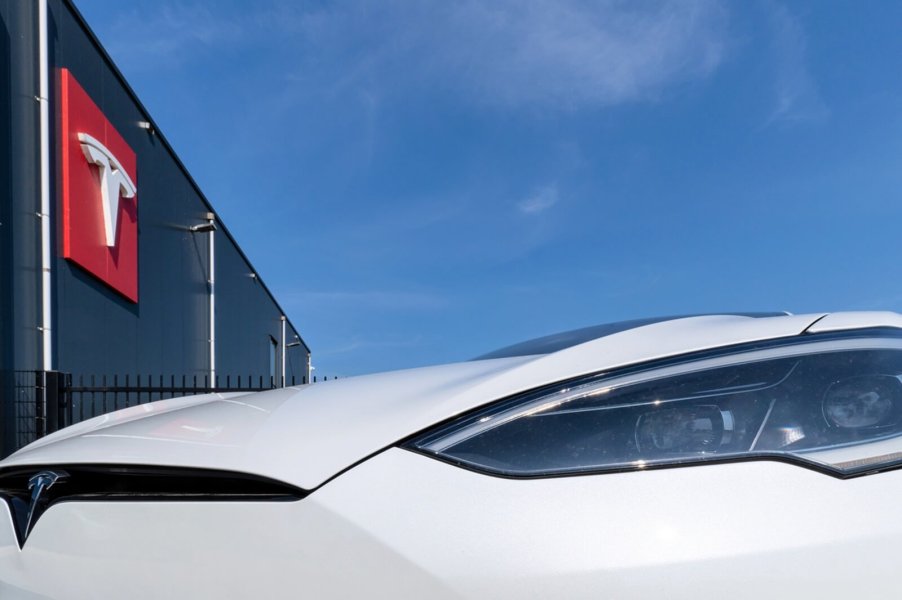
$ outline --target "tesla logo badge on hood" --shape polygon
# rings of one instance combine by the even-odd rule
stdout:
[[[49,490],[56,482],[67,477],[66,473],[53,471],[41,471],[30,478],[28,484],[28,488],[31,493],[24,531],[25,536],[27,536],[37,519],[46,507],[47,503],[46,497],[42,497],[45,490]]]

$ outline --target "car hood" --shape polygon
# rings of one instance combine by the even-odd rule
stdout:
[[[364,376],[250,394],[215,394],[154,402],[98,417],[45,437],[7,458],[0,467],[60,464],[114,464],[159,465],[226,470],[258,474],[310,490],[371,455],[425,428],[497,399],[560,380],[655,359],[734,344],[798,335],[824,317],[824,313],[760,318],[729,316],[694,317],[659,323],[621,332],[550,354],[476,361]],[[854,328],[857,321],[871,325],[887,321],[872,315],[866,319],[839,319],[844,328]]]

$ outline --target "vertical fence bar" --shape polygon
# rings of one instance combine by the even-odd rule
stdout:
[[[35,439],[42,438],[46,431],[46,396],[45,392],[46,380],[45,381],[46,372],[42,371],[35,371],[34,375],[35,403],[34,409],[35,419]]]
[[[74,404],[75,398],[71,391],[73,386],[73,379],[71,374],[67,374],[66,386],[68,395],[68,406],[67,419],[66,426],[70,425],[74,423]]]
[[[60,373],[53,371],[44,371],[44,377],[45,419],[45,434],[49,434],[56,431],[60,428],[61,412],[60,407],[61,399],[59,394],[60,386]]]
[[[106,375],[104,375],[102,379],[104,388],[101,392],[102,405],[102,409],[103,413],[107,413],[107,400],[105,388],[106,388]],[[96,400],[93,396],[94,393],[92,391],[92,412],[91,417],[96,416],[97,413],[96,408]],[[91,375],[91,387],[96,389],[96,379],[94,375]]]

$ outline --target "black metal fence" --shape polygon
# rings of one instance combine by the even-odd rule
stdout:
[[[113,411],[168,398],[210,393],[249,392],[263,391],[282,387],[307,384],[307,377],[299,379],[292,376],[284,382],[269,376],[217,376],[211,383],[209,375],[199,376],[140,376],[74,376],[68,373],[40,371],[19,371],[15,373],[14,398],[16,426],[15,448],[19,448],[58,429]]]
[[[42,415],[44,403],[43,382],[35,371],[14,372],[13,403],[15,408],[14,415],[14,447],[19,448],[36,439],[38,430],[44,430],[46,424]]]
[[[109,412],[152,401],[197,394],[264,391],[280,387],[275,378],[259,376],[216,377],[211,386],[209,376],[156,376],[115,376],[74,376],[70,374],[63,374],[60,391],[64,397],[65,413],[62,425],[73,424]],[[284,386],[290,386],[306,383],[306,378],[299,383],[293,376]]]

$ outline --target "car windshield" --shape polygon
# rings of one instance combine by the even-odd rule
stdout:
[[[781,316],[789,314],[785,312],[751,312],[749,313],[711,313],[657,317],[631,320],[602,324],[558,333],[521,342],[478,356],[471,360],[480,360],[544,354],[548,354],[587,342],[627,330],[665,321],[701,316],[710,316],[716,314],[751,317],[755,318]]]

